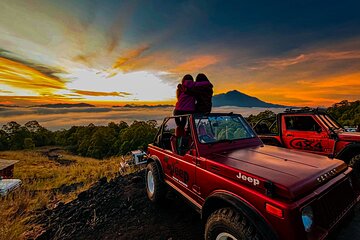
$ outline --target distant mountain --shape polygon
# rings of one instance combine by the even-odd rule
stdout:
[[[214,108],[215,107],[227,106],[246,107],[254,107],[273,108],[283,108],[287,107],[287,106],[276,104],[268,103],[261,100],[255,97],[250,96],[240,92],[236,90],[233,90],[226,93],[219,94],[213,96],[213,100],[212,100]]]
[[[31,107],[35,107],[52,108],[84,108],[95,107],[97,106],[85,103],[67,104],[69,103],[59,103],[55,104],[50,104],[36,105]]]
[[[131,104],[127,104],[123,106],[121,107],[129,108],[163,108],[174,107],[174,105],[161,104],[159,105],[141,105]],[[120,107],[122,106],[112,106],[115,107]]]
[[[12,108],[16,108],[20,106],[15,105],[12,105],[0,104],[0,107]]]

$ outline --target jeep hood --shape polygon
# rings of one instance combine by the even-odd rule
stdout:
[[[262,146],[219,153],[213,153],[209,156],[205,156],[209,159],[207,166],[208,170],[246,185],[264,193],[271,188],[275,195],[290,199],[296,199],[314,190],[347,169],[347,165],[342,161],[328,158],[323,156],[307,153],[271,146]]]
[[[338,134],[339,140],[348,141],[356,142],[360,142],[360,132],[342,132]]]

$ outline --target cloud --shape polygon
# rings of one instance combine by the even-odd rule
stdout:
[[[267,60],[260,62],[260,64],[264,67],[284,68],[293,65],[306,62],[315,61],[319,62],[320,61],[328,61],[341,60],[356,59],[360,59],[360,51],[321,51],[317,52],[309,53],[305,54],[301,54],[295,57],[279,58],[275,58]]]
[[[0,80],[1,84],[7,85],[19,89],[23,89],[30,90],[39,94],[47,94],[52,93],[57,90],[65,88],[66,81],[54,75],[56,72],[52,69],[42,65],[37,65],[34,63],[28,63],[24,61],[14,60],[4,57],[0,57]]]
[[[71,98],[70,98],[65,95],[66,94],[62,95],[55,94],[55,95],[46,96],[48,95],[35,96],[18,96],[14,95],[10,96],[1,96],[0,94],[0,102],[6,104],[14,104],[19,105],[26,106],[34,104],[56,103],[70,103],[74,102],[73,99],[80,100],[84,100],[78,95]]]
[[[159,51],[151,52],[147,52],[147,54],[143,54],[140,56],[133,59],[122,64],[120,69],[125,72],[140,71],[148,70],[153,71],[165,71],[177,65],[177,63],[179,56],[174,51],[170,51],[158,50]]]
[[[315,88],[332,88],[334,89],[334,93],[336,92],[336,88],[341,86],[345,86],[349,87],[349,92],[351,92],[352,91],[354,87],[360,87],[360,80],[359,82],[360,76],[360,72],[356,72],[358,73],[350,73],[337,76],[327,77],[329,78],[313,81],[315,80],[304,80],[298,81],[298,83],[305,86],[309,86]]]
[[[156,120],[160,125],[164,118],[164,117],[172,115],[173,107],[167,108],[155,108],[151,109],[135,108],[75,108],[60,109],[40,108],[4,108],[0,109],[2,117],[0,120],[0,126],[14,120],[20,124],[24,124],[31,120],[36,120],[43,126],[49,129],[54,130],[65,128],[69,128],[75,125],[79,126],[80,125],[85,126],[91,123],[98,125],[107,125],[110,121],[117,122],[124,121],[130,124],[135,120],[141,121]],[[265,110],[264,108],[247,108],[226,107],[222,108],[215,108],[214,111],[219,112],[238,112],[245,116],[258,113]],[[274,111],[281,111],[281,109],[270,109]]]
[[[84,64],[90,67],[92,67],[94,62],[98,56],[98,54],[94,52],[92,53],[90,53],[86,54],[82,53],[73,57],[73,59],[75,62],[79,62]]]
[[[1,58],[17,63],[21,65],[26,66],[35,70],[50,78],[55,78],[53,79],[62,80],[56,75],[59,74],[63,74],[67,72],[62,69],[58,68],[57,68],[43,64],[41,64],[28,60],[24,59],[12,52],[4,49],[0,49],[0,58]]]
[[[146,51],[150,49],[150,47],[149,45],[145,45],[137,48],[126,51],[119,57],[113,65],[113,68],[120,69],[122,69],[122,66],[127,63],[133,61],[140,56]]]
[[[195,56],[188,60],[171,69],[169,69],[169,72],[180,73],[192,72],[199,71],[204,68],[217,63],[221,60],[217,56],[209,55],[201,55],[199,56]]]
[[[115,96],[122,97],[132,95],[131,93],[123,92],[102,92],[92,91],[76,90],[72,90],[74,93],[82,95],[91,96]]]
[[[4,93],[8,94],[11,93],[9,94],[13,93],[14,93],[14,92],[6,90],[1,90],[0,88],[0,93]]]

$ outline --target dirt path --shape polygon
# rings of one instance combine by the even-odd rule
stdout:
[[[103,179],[90,189],[80,194],[77,199],[65,205],[60,205],[54,210],[45,212],[41,217],[37,219],[37,222],[43,224],[46,230],[42,235],[36,238],[40,240],[45,239],[157,239],[162,240],[193,239],[191,240],[203,239],[203,231],[199,214],[195,211],[180,197],[174,194],[168,194],[168,199],[166,203],[160,206],[156,206],[152,204],[147,200],[144,188],[144,172],[136,173],[123,177],[119,177],[109,182]],[[354,219],[351,223],[343,227],[340,233],[336,239],[342,240],[347,239],[356,239],[360,238],[360,211],[358,210]]]

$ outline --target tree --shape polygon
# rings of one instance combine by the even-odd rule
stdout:
[[[25,138],[24,141],[24,149],[34,149],[35,147],[35,145],[32,139],[30,138]]]
[[[152,142],[157,132],[157,130],[156,126],[153,121],[143,122],[145,121],[134,121],[129,128],[125,129],[125,130],[120,132],[120,138],[121,146],[119,150],[120,155],[121,154],[125,154],[129,152],[130,151],[135,150],[140,148],[142,149],[146,149],[148,144]]]
[[[356,126],[360,125],[360,101],[350,102],[346,100],[344,100],[339,103],[334,104],[333,106],[327,109],[327,113],[331,115],[333,117],[341,124],[345,126],[352,126],[356,127]]]
[[[40,131],[43,127],[35,120],[31,121],[30,121],[26,123],[25,122],[25,126],[29,131],[30,132],[36,132]]]
[[[9,142],[9,146],[10,150],[19,150],[24,149],[24,142],[25,138],[31,138],[31,135],[29,131],[25,127],[21,127],[17,129],[15,133],[14,131],[10,136]]]
[[[1,130],[0,131],[0,151],[7,150],[9,149],[9,136],[5,131]]]
[[[6,133],[11,135],[12,134],[16,133],[20,129],[21,125],[14,121],[10,121],[12,122],[8,122],[7,124],[3,125],[2,130],[6,132]]]
[[[46,146],[55,144],[55,141],[53,133],[42,126],[36,121],[34,120],[26,123],[25,124],[26,129],[31,133],[31,136],[35,145],[35,146],[39,147],[40,146]]]
[[[261,112],[257,115],[252,115],[252,114],[248,117],[246,119],[253,127],[259,120],[267,118],[272,118],[276,117],[276,114],[270,110],[266,110],[262,112]]]
[[[116,135],[115,134],[115,130],[111,128],[107,127],[99,127],[94,133],[91,138],[89,142],[89,146],[88,148],[87,155],[92,157],[99,158],[103,158],[109,156],[114,155],[114,152],[112,152],[112,146],[115,140]]]

